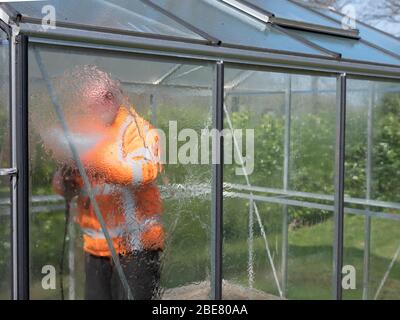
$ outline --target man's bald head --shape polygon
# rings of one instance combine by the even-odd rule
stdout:
[[[107,124],[112,123],[120,106],[125,104],[125,98],[119,81],[113,79],[107,72],[101,70],[96,66],[92,65],[76,66],[67,72],[62,76],[57,79],[56,88],[57,94],[62,104],[72,112],[71,116],[87,115],[94,120],[99,120]]]

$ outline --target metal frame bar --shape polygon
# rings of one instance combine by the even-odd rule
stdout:
[[[334,206],[331,204],[327,204],[316,202],[309,202],[295,198],[293,200],[289,195],[279,194],[275,194],[271,197],[266,191],[265,195],[259,195],[263,198],[257,198],[257,201],[271,201],[271,203],[277,203],[290,206],[296,206],[308,208],[314,208],[329,211],[334,211]],[[169,188],[160,187],[162,195],[167,198],[172,197],[172,195],[181,196],[176,194],[180,190],[185,190],[189,189],[194,191],[197,196],[203,196],[211,193],[210,185],[196,185],[196,189],[192,185],[179,184],[172,187],[174,194],[169,193]],[[362,208],[345,207],[344,209],[345,213],[350,214],[364,216],[369,216],[380,219],[386,219],[400,221],[400,215],[395,213],[388,213],[380,211],[368,211]],[[59,196],[52,195],[48,196],[33,196],[30,204],[36,208],[45,208],[46,204],[50,206],[54,205],[57,210],[61,210],[65,207],[62,204],[63,198]],[[224,194],[225,196],[232,195],[246,195],[245,199],[249,199],[248,195],[259,196],[251,192],[244,184],[242,188],[236,188],[228,183],[224,184],[225,189]],[[0,208],[6,207],[11,205],[9,198],[2,198],[0,201]],[[231,190],[244,191],[248,191],[248,193],[244,193],[229,191]],[[185,195],[184,191],[179,194]],[[253,187],[257,189],[262,187]],[[5,214],[0,213],[0,216]]]
[[[13,29],[12,44],[12,93],[12,162],[14,167],[17,168],[17,176],[13,176],[12,183],[13,239],[13,298],[20,300],[29,300],[29,176],[28,119],[28,37],[18,34]]]
[[[292,85],[291,76],[290,73],[287,77],[286,82],[287,82],[285,94],[285,122],[284,145],[284,153],[283,176],[283,190],[286,192],[289,188],[289,180],[290,158],[291,132],[291,119],[292,97]],[[282,291],[285,298],[287,295],[288,267],[288,235],[289,231],[288,227],[289,221],[289,217],[288,206],[284,204],[283,208],[282,231],[282,264],[281,268],[282,276]]]
[[[276,203],[311,208],[316,208],[321,210],[334,211],[334,206],[330,204],[326,204],[314,201],[313,202],[309,202],[302,200],[298,200],[297,192],[289,191],[287,192],[262,187],[242,185],[237,185],[228,183],[224,183],[225,190],[247,191],[248,194],[256,196],[253,192],[258,192],[266,194],[261,198],[267,200],[272,198],[271,202]],[[382,219],[387,219],[400,221],[400,215],[395,213],[389,213],[381,211],[369,211],[362,208],[345,207],[345,213],[363,216],[369,216]],[[61,202],[62,198],[58,196],[53,195],[49,196],[38,196],[32,197],[31,204],[34,205],[44,203],[52,204]],[[197,185],[199,190],[195,189],[198,194],[204,195],[211,192],[210,185]],[[305,197],[311,200],[323,200],[331,202],[333,201],[333,196],[324,196],[321,199],[318,195],[310,197]],[[0,198],[0,208],[4,206],[10,206],[11,204],[8,198]],[[178,185],[180,190],[190,189],[193,186],[182,185]],[[161,188],[163,194],[167,197],[169,196],[168,189]],[[383,207],[399,210],[398,208],[390,206],[388,202],[388,205]],[[225,191],[224,195],[235,194],[235,192]],[[348,202],[345,198],[345,202],[354,204],[354,202]],[[60,205],[59,209],[63,209],[65,207]],[[174,193],[178,192],[173,186]],[[371,207],[371,205],[365,204],[363,205],[366,206]],[[272,192],[273,196],[269,196]],[[246,194],[244,193],[236,193],[239,194]],[[274,190],[271,192],[268,190]]]
[[[338,21],[331,17],[323,14],[323,13],[320,12],[310,7],[312,6],[307,6],[306,4],[299,1],[293,0],[286,0],[296,5],[312,12],[333,22],[338,23],[339,23]],[[359,34],[359,30],[355,29],[351,29],[353,30],[353,32],[357,33],[358,36]]]
[[[206,44],[210,42],[206,39],[195,39],[176,36],[172,36],[159,34],[148,33],[129,30],[120,29],[108,27],[100,26],[95,26],[86,24],[78,23],[73,23],[65,21],[57,21],[57,26],[63,28],[88,31],[118,35],[122,35],[140,37],[151,39],[178,41],[188,43],[200,43]],[[42,25],[42,19],[25,16],[21,16],[21,23],[27,23],[37,25]]]
[[[214,300],[222,300],[222,261],[223,257],[222,253],[223,231],[223,156],[224,148],[222,135],[217,135],[215,138],[215,146],[216,150],[213,150],[216,162],[212,166],[212,201],[211,224],[211,298]],[[213,128],[219,131],[217,132],[222,134],[224,113],[223,109],[224,97],[224,61],[220,61],[215,64],[214,97]]]
[[[341,29],[332,28],[327,26],[323,26],[315,24],[292,20],[277,17],[273,17],[270,19],[271,23],[284,27],[297,30],[304,31],[314,32],[316,33],[347,38],[359,40],[360,39],[359,32],[352,29],[347,30]]]
[[[305,53],[258,47],[233,43],[224,42],[217,45],[211,44],[204,40],[204,41],[195,39],[191,40],[187,38],[182,38],[170,36],[157,36],[155,37],[150,34],[140,33],[136,34],[121,34],[115,33],[113,38],[108,37],[106,40],[116,44],[120,41],[117,37],[129,37],[129,40],[124,43],[130,46],[135,42],[131,41],[133,37],[136,37],[144,39],[151,38],[155,38],[159,41],[171,41],[180,43],[181,45],[185,43],[194,45],[196,44],[205,46],[210,48],[219,47],[242,50],[246,50],[254,52],[263,52],[279,54],[284,54],[292,56],[297,56],[307,58],[311,58],[330,59],[330,56],[321,54]],[[56,32],[44,32],[41,30],[35,30],[31,28],[27,28],[28,22],[22,25],[24,33],[32,37],[41,37],[47,39],[58,39],[61,35],[64,40],[79,41],[91,43],[104,43],[105,37],[101,34],[100,30],[82,30],[87,34],[78,33],[72,34]],[[316,49],[317,45],[311,45],[305,41],[303,44]],[[77,28],[60,27],[70,31],[73,30],[80,30]],[[170,51],[169,47],[174,46],[171,44],[165,47]],[[30,24],[37,27],[38,20],[37,23]],[[270,28],[277,28],[277,26],[272,26],[271,24]],[[219,60],[217,57],[212,60]],[[156,45],[153,41],[152,46]],[[185,46],[187,50],[189,46]],[[324,50],[320,50],[322,54]],[[108,35],[108,32],[103,32]]]
[[[334,196],[322,194],[318,194],[298,191],[294,191],[290,190],[285,191],[282,189],[270,188],[255,186],[250,186],[234,184],[225,184],[229,187],[233,189],[242,191],[268,193],[275,194],[288,197],[308,198],[314,200],[328,201],[330,202],[334,201]],[[389,209],[400,210],[400,204],[395,202],[390,202],[374,200],[368,200],[357,198],[344,197],[344,202],[346,203],[365,206],[374,207],[387,208]]]
[[[224,196],[234,197],[239,198],[250,200],[252,198],[256,201],[285,205],[305,208],[316,209],[325,211],[334,212],[336,208],[332,205],[326,204],[322,204],[311,202],[296,200],[289,199],[282,197],[276,196],[272,196],[258,195],[251,193],[244,193],[228,191],[224,191]],[[363,216],[369,215],[370,216],[383,219],[387,219],[396,221],[400,221],[400,215],[396,214],[390,214],[382,212],[366,212],[366,210],[345,207],[344,210],[345,213],[354,215]]]
[[[17,112],[16,91],[16,32],[13,28],[10,40],[10,83],[11,93],[10,97],[11,101],[10,109],[11,131],[11,142],[10,140],[11,148],[11,163],[12,167],[17,169],[17,152],[16,148],[17,142],[17,123],[16,116]],[[16,224],[17,226],[17,209],[16,202],[18,198],[17,193],[18,179],[16,175],[14,175],[11,180],[11,212],[12,214],[11,229],[12,267],[12,298],[17,301],[18,297],[18,293],[19,279],[17,271],[18,265],[18,254],[17,249],[18,241]]]
[[[258,90],[232,90],[228,88],[229,91],[225,93],[228,96],[241,96],[246,95],[244,96],[265,95],[285,95],[285,89],[279,90],[270,91]],[[315,90],[300,90],[292,90],[292,94],[313,94]],[[328,89],[324,89],[322,90],[317,90],[316,93],[319,94],[336,94],[336,90]],[[384,89],[379,91],[379,93],[400,93],[400,89]],[[370,93],[370,89],[356,89],[348,91],[350,93]]]
[[[187,44],[176,42],[160,40],[156,43],[150,39],[129,37],[129,40],[113,39],[101,39],[85,36],[80,37],[76,36],[72,37],[54,34],[45,34],[40,32],[29,30],[22,30],[24,34],[30,35],[30,41],[39,45],[48,45],[69,48],[78,48],[82,50],[87,49],[115,52],[150,55],[154,56],[205,61],[219,61],[221,58],[226,63],[243,67],[258,68],[278,69],[284,72],[293,72],[310,73],[315,72],[329,74],[336,74],[345,73],[352,77],[361,77],[365,78],[369,77],[396,81],[400,81],[400,67],[364,63],[360,62],[355,63],[344,59],[339,61],[335,59],[327,57],[313,57],[298,56],[284,52],[250,51],[249,48],[232,48],[220,46],[212,46],[193,44]],[[102,44],[97,43],[100,39]]]
[[[338,100],[337,107],[336,140],[335,179],[335,196],[334,205],[335,209],[334,218],[334,233],[333,268],[333,291],[334,297],[338,300],[342,300],[342,272],[343,262],[344,218],[344,186],[345,156],[345,140],[346,118],[346,94],[347,86],[346,79],[346,74],[342,74],[338,77],[337,84],[337,96]]]
[[[0,30],[6,33],[8,40],[8,62],[9,66],[8,70],[9,76],[8,82],[9,90],[8,94],[9,96],[8,102],[9,122],[10,122],[9,129],[9,145],[12,146],[13,136],[14,129],[11,124],[12,122],[13,99],[12,80],[13,69],[12,62],[12,38],[13,40],[11,27],[0,19]],[[7,216],[9,217],[10,233],[9,241],[11,245],[10,255],[11,259],[10,268],[10,276],[9,280],[11,285],[11,290],[9,294],[9,298],[12,299],[13,297],[13,285],[14,273],[12,268],[13,254],[14,250],[13,243],[13,210],[14,205],[11,205],[9,210],[7,210]],[[12,202],[11,201],[13,194],[13,190],[12,186],[14,185],[16,178],[17,171],[16,167],[12,167],[13,165],[13,156],[11,151],[8,162],[10,167],[6,169],[4,168],[0,169],[0,171],[7,171],[0,173],[1,176],[10,176],[9,192],[8,201]]]
[[[258,90],[247,90],[236,89],[240,84],[250,77],[255,72],[250,71],[243,75],[243,78],[236,82],[236,79],[230,83],[225,85],[225,96],[238,97],[242,96],[277,95],[284,95],[286,91],[285,89],[272,91]],[[208,86],[184,85],[177,83],[168,84],[163,81],[157,84],[155,83],[133,82],[121,81],[121,84],[126,87],[134,86],[136,88],[142,88],[145,90],[151,90],[163,88],[163,89],[186,90],[193,90],[197,92],[209,92],[210,87]],[[313,94],[313,90],[306,90],[292,89],[292,95],[299,94]],[[328,89],[324,89],[315,91],[319,94],[336,94],[336,90]],[[400,89],[393,89],[384,89],[377,91],[380,93],[400,93]],[[367,94],[371,91],[368,89],[356,89],[349,91],[351,93],[362,92]],[[39,77],[31,77],[29,79],[39,83],[43,81],[43,79]]]

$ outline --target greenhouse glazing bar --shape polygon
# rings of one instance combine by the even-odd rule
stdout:
[[[338,300],[342,300],[342,278],[344,229],[344,181],[345,159],[345,140],[346,118],[346,103],[347,75],[345,74],[338,75],[337,84],[337,105],[336,140],[335,178],[334,219],[333,268],[333,291],[334,297]]]
[[[286,76],[285,104],[285,124],[284,141],[284,145],[283,184],[283,188],[286,193],[289,188],[289,177],[290,163],[291,119],[292,97],[292,78],[290,74]],[[283,207],[282,236],[282,291],[285,298],[287,295],[287,288],[288,266],[288,247],[289,243],[288,239],[289,227],[289,218],[288,205],[284,204]]]
[[[13,156],[14,152],[13,147],[12,150],[9,161],[9,168],[0,168],[0,176],[6,176],[10,177],[10,184],[11,188],[9,197],[8,197],[7,201],[10,201],[13,196],[13,190],[16,190],[16,186],[17,172],[16,166],[13,161],[17,159]],[[0,19],[0,31],[4,31],[8,38],[8,48],[9,70],[8,69],[9,75],[13,75],[13,70],[11,61],[13,61],[14,57],[11,49],[12,31],[10,26]],[[10,127],[9,131],[10,137],[9,142],[11,145],[12,140],[15,136],[14,132],[16,127],[14,119],[12,118],[15,113],[13,110],[13,96],[12,87],[13,86],[9,85],[9,99],[8,103],[9,107],[8,109],[13,123]],[[13,232],[13,225],[11,221],[10,226],[10,236],[11,250],[13,251],[14,249],[13,244],[12,246],[14,233]],[[5,214],[10,215],[11,211],[11,220],[14,216],[14,210],[16,213],[16,208],[10,204],[10,209],[12,209]],[[14,298],[13,291],[11,287],[10,298]],[[13,273],[11,276],[11,283],[13,283],[14,275]],[[8,82],[11,84],[11,77]],[[15,255],[11,254],[13,260],[14,256]],[[4,15],[2,15],[3,20],[4,19]],[[12,260],[11,264],[14,262]]]
[[[96,37],[59,35],[44,34],[40,32],[29,30],[24,30],[25,34],[29,35],[30,42],[42,45],[47,45],[69,48],[91,49],[109,52],[115,52],[150,55],[154,56],[197,60],[204,61],[218,61],[222,59],[227,63],[234,65],[266,68],[274,69],[286,72],[311,73],[314,72],[327,75],[345,73],[350,77],[371,78],[385,80],[400,81],[400,68],[388,66],[363,63],[356,63],[344,60],[314,58],[292,55],[282,52],[253,51],[241,49],[216,46],[208,46],[191,43],[181,43],[174,41],[169,41],[159,40],[156,42],[150,39],[130,37],[129,41],[106,38],[100,39]]]
[[[400,81],[400,68],[389,66],[355,62],[326,58],[296,56],[283,52],[256,51],[218,46],[210,46],[191,43],[181,43],[173,41],[160,40],[156,42],[150,39],[135,37],[120,39],[105,34],[103,39],[91,36],[58,34],[49,34],[37,31],[23,29],[24,33],[30,36],[31,43],[69,48],[96,49],[111,52],[119,52],[177,58],[205,61],[218,61],[222,59],[227,63],[234,65],[272,68],[286,72],[318,73],[330,75],[344,73],[353,77],[369,77],[378,79]]]
[[[28,37],[18,34],[17,30],[13,28],[11,42],[11,74],[12,106],[11,110],[12,142],[12,164],[17,170],[17,175],[13,175],[12,184],[12,267],[13,279],[12,283],[13,299],[24,300],[29,299],[29,167],[28,144],[28,110],[27,106],[28,102]]]
[[[223,206],[223,136],[218,135],[223,131],[223,124],[224,84],[224,64],[222,60],[215,64],[214,84],[213,89],[214,91],[213,126],[219,133],[214,137],[212,155],[213,160],[212,185],[212,202],[211,225],[211,298],[215,300],[222,300],[222,256]]]
[[[142,37],[156,40],[160,40],[162,39],[166,40],[183,42],[194,43],[206,43],[210,40],[194,39],[190,39],[182,37],[148,33],[117,29],[108,27],[94,26],[84,24],[72,23],[64,21],[58,21],[57,26],[62,28],[73,29],[81,31],[90,31],[94,32],[111,34],[115,35],[116,34],[129,36]],[[21,21],[23,23],[27,23],[39,26],[42,24],[42,19],[22,16]]]

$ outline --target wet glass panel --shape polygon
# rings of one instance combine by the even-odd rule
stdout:
[[[11,295],[11,237],[10,232],[11,228],[10,191],[10,178],[5,176],[0,178],[0,299],[10,299]],[[0,29],[0,168],[10,168],[10,126],[9,103],[9,94],[10,90],[9,85],[9,42],[6,33]]]
[[[49,48],[31,46],[30,51],[30,105],[31,229],[31,298],[36,299],[61,299],[63,291],[64,299],[124,299],[129,297],[123,281],[125,277],[135,299],[185,299],[208,298],[210,290],[210,231],[211,167],[209,163],[200,164],[193,156],[200,154],[198,142],[202,130],[211,126],[213,67],[207,64],[183,65],[190,68],[203,68],[202,79],[208,74],[208,85],[201,88],[189,86],[197,81],[195,73],[188,83],[166,84],[158,80],[176,66],[177,62],[133,58],[75,50],[59,51]],[[48,290],[42,286],[43,266],[48,266],[56,275],[55,290]],[[112,259],[112,247],[118,255],[124,273],[119,274]],[[96,202],[106,226],[105,231],[96,212]],[[107,232],[114,244],[110,247],[105,238]],[[108,286],[110,290],[98,288],[99,283]],[[85,182],[85,174],[89,181],[90,189]],[[77,150],[75,154],[71,152],[71,145]],[[64,228],[68,216],[68,229]],[[70,206],[65,206],[71,197]]]
[[[126,7],[118,1],[113,2],[101,0],[84,0],[86,1],[72,0],[67,1],[59,0],[52,0],[44,2],[13,3],[13,6],[16,10],[24,15],[42,19],[48,13],[49,7],[43,7],[51,5],[55,9],[56,21],[65,22],[70,22],[103,27],[107,27],[144,33],[156,34],[181,37],[193,39],[203,39],[202,37],[184,27],[168,17],[157,11],[140,1],[131,1],[128,7]]]
[[[224,298],[266,299],[332,299],[333,207],[334,160],[336,105],[336,78],[284,74],[252,70],[225,69],[237,77],[225,82],[225,130],[235,130],[239,135],[225,136],[234,142],[233,152],[230,143],[226,144],[224,175],[225,188],[224,195]],[[231,153],[238,157],[227,163]],[[253,142],[254,150],[250,147]]]

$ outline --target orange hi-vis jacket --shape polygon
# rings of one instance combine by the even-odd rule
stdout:
[[[161,169],[160,158],[159,137],[151,124],[139,116],[133,108],[129,109],[121,107],[112,125],[105,130],[104,138],[89,150],[80,156],[89,178],[98,205],[117,253],[124,254],[137,250],[153,250],[164,249],[164,231],[160,218],[162,211],[162,204],[159,190],[154,181]],[[83,184],[83,180],[79,176],[75,178],[80,190],[77,201],[78,214],[76,219],[82,229],[84,241],[84,251],[97,256],[111,256],[105,237]]]

